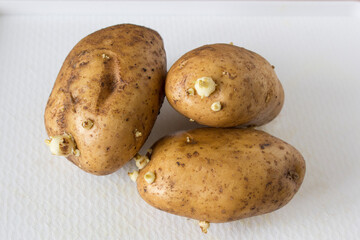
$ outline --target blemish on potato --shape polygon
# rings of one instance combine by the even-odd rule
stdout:
[[[296,181],[299,177],[299,175],[294,171],[289,171],[288,173],[287,171],[286,178],[287,178],[291,180]]]
[[[271,184],[272,186],[272,181],[271,181],[267,183],[265,187],[266,188],[270,187]]]
[[[265,147],[272,145],[269,143],[262,143],[264,144],[259,144],[259,145],[261,149],[265,149]]]
[[[179,66],[180,70],[181,69],[186,65],[187,61],[188,60],[185,60],[181,62]]]
[[[177,165],[180,166],[184,167],[186,165],[184,163],[176,162]]]
[[[89,130],[93,127],[94,123],[91,119],[88,119],[82,122],[82,127],[87,130]]]
[[[86,65],[90,62],[88,61],[84,62],[82,62],[78,65],[81,67]]]

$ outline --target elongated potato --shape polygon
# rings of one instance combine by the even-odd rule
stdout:
[[[299,188],[303,180],[305,172],[305,162],[300,153],[292,146],[264,132],[251,129],[225,129],[203,128],[180,133],[161,139],[154,145],[151,160],[145,168],[141,170],[137,179],[138,192],[145,201],[156,208],[175,214],[203,221],[214,222],[226,222],[270,212],[280,208],[290,201]],[[156,176],[153,182],[148,182],[146,177],[150,172]]]
[[[106,28],[91,34],[80,41],[71,51],[67,57],[59,73],[46,107],[45,114],[45,125],[48,134],[51,138],[47,141],[53,154],[66,156],[72,162],[87,172],[99,175],[109,174],[115,171],[132,158],[141,147],[149,135],[157,116],[164,97],[163,89],[166,73],[166,57],[162,39],[158,33],[148,28],[129,24],[123,24]]]
[[[169,102],[175,110],[189,118],[201,124],[214,127],[231,127],[240,125],[247,126],[251,125],[256,126],[262,125],[272,120],[278,115],[282,108],[284,100],[284,92],[281,84],[277,77],[272,65],[271,65],[262,57],[258,54],[243,48],[228,44],[213,44],[203,46],[186,53],[173,64],[168,73],[166,80],[165,90],[166,96]]]

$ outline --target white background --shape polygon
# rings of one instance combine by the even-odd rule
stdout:
[[[0,2],[0,206],[0,239],[224,239],[360,239],[360,128],[360,8],[358,3],[256,3],[216,2],[206,3],[162,2],[146,3],[112,2],[104,5],[98,2],[53,3],[20,3]],[[307,171],[303,185],[290,203],[278,211],[268,214],[223,224],[212,224],[207,235],[202,234],[195,221],[162,212],[146,204],[138,195],[135,184],[128,179],[127,172],[135,168],[133,161],[112,175],[98,177],[85,173],[63,158],[51,156],[43,141],[46,137],[43,121],[44,109],[55,79],[64,59],[73,46],[83,37],[94,31],[107,26],[127,22],[143,25],[157,30],[163,37],[168,58],[168,67],[185,52],[208,43],[230,42],[260,53],[273,65],[284,87],[286,97],[283,111],[274,121],[260,128],[296,146],[303,155],[307,164]],[[143,149],[147,148],[162,136],[178,130],[199,127],[177,113],[165,102],[152,133]]]

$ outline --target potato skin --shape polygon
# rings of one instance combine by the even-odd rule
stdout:
[[[161,139],[154,145],[151,160],[147,166],[141,170],[137,182],[138,192],[147,203],[163,211],[203,221],[216,222],[226,222],[271,212],[280,208],[290,201],[299,188],[303,180],[305,172],[305,162],[300,153],[292,146],[262,131],[251,129],[227,129],[203,128],[179,133]],[[153,171],[156,175],[156,179],[151,185],[144,180],[144,174],[149,171]],[[190,143],[185,142],[187,137],[191,139]]]
[[[49,136],[59,135],[65,132],[73,136],[80,151],[80,158],[73,155],[66,158],[87,172],[98,175],[104,175],[116,171],[136,154],[144,143],[150,133],[164,98],[163,88],[166,74],[166,56],[161,36],[153,30],[140,26],[128,24],[121,24],[100,30],[89,35],[80,41],[71,51],[65,60],[57,78],[45,110],[45,126]],[[82,123],[88,119],[92,120],[94,124],[91,129],[82,128]],[[141,132],[142,136],[135,137],[135,130]]]
[[[273,68],[264,58],[257,54],[243,48],[228,44],[213,44],[200,47],[189,52],[184,55],[173,64],[168,73],[166,80],[165,91],[167,99],[174,109],[187,117],[192,119],[201,124],[214,127],[231,127],[240,125],[247,126],[257,126],[262,125],[272,120],[278,115],[282,108],[284,100],[284,92],[281,84],[277,77]],[[217,85],[216,90],[208,97],[201,98],[197,93],[193,96],[187,94],[186,90],[190,88],[194,88],[195,81],[202,77],[211,77]],[[211,104],[219,100],[222,106],[222,110],[215,112],[211,110]]]

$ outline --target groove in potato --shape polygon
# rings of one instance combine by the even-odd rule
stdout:
[[[241,125],[246,126],[250,125],[257,126],[265,124],[275,118],[281,110],[284,100],[284,92],[281,84],[277,77],[273,68],[264,58],[257,54],[248,50],[229,44],[213,44],[211,45],[206,45],[188,52],[175,62],[169,71],[166,80],[165,91],[167,99],[174,109],[189,118],[201,124],[214,127],[231,127]],[[217,111],[213,111],[211,105],[217,101],[221,106],[221,110]]]
[[[226,222],[271,212],[280,208],[289,202],[298,190],[303,180],[305,172],[305,163],[303,157],[295,148],[281,140],[261,131],[250,129],[225,129],[203,128],[180,133],[160,139],[154,146],[150,161],[146,167],[140,171],[137,181],[138,192],[147,203],[161,210],[178,215],[209,222]],[[148,172],[153,172],[157,178],[150,184],[144,180],[144,175]]]
[[[132,158],[144,143],[150,133],[159,111],[164,97],[163,89],[166,73],[166,56],[162,39],[158,33],[148,28],[129,24],[123,24],[106,28],[93,33],[81,40],[71,51],[65,60],[57,78],[45,110],[45,124],[48,135],[52,137],[67,134],[74,139],[77,153],[68,155],[67,158],[76,165],[87,172],[99,175],[109,174],[115,171]],[[61,143],[63,148],[68,146],[65,143]],[[51,146],[51,139],[46,142]]]

